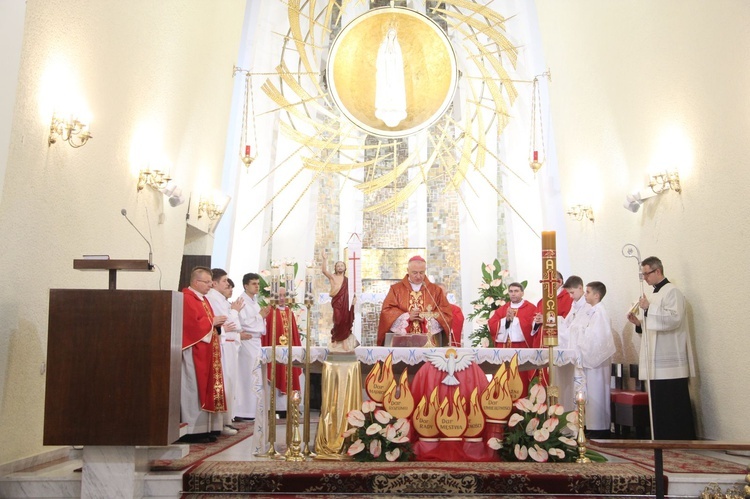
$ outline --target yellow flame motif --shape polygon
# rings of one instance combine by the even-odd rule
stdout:
[[[518,354],[514,354],[510,362],[508,383],[508,387],[512,401],[515,401],[524,396],[523,391],[523,382],[520,376],[518,364]]]
[[[466,405],[465,399],[460,394],[460,390],[457,388],[453,391],[452,402],[450,397],[446,397],[441,403],[437,413],[436,420],[437,425],[442,434],[449,438],[462,436],[466,430],[468,421],[465,407]]]
[[[466,431],[463,436],[469,438],[479,436],[484,430],[485,422],[485,418],[480,406],[479,401],[478,387],[475,387],[470,396],[470,401],[468,410]]]
[[[436,416],[439,408],[437,403],[438,391],[438,387],[435,387],[431,394],[428,403],[423,395],[414,412],[412,419],[413,426],[416,432],[422,437],[428,438],[435,437],[439,434],[439,430],[436,425]]]
[[[392,381],[389,387],[385,392],[383,401],[385,409],[392,415],[397,418],[409,418],[414,411],[414,398],[409,386],[407,369],[405,367],[398,382]]]
[[[394,379],[392,368],[392,353],[390,353],[383,363],[377,362],[366,378],[365,384],[365,388],[371,400],[377,403],[382,403],[385,392],[390,386]]]
[[[509,388],[509,372],[504,362],[495,374],[487,387],[482,393],[480,399],[480,405],[487,418],[495,420],[505,420],[511,412],[513,400]]]

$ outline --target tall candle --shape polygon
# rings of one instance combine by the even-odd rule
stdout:
[[[557,327],[557,281],[556,258],[556,233],[553,231],[542,231],[542,274],[543,278],[540,282],[542,283],[543,317],[543,346],[558,346]]]

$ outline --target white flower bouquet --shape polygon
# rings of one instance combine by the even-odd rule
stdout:
[[[347,415],[347,421],[351,427],[342,436],[351,440],[346,453],[358,461],[409,461],[413,455],[411,444],[409,440],[410,423],[407,419],[401,418],[397,419],[383,409],[377,407],[374,401],[363,401],[362,410],[352,410]]]

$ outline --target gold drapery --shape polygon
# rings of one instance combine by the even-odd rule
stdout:
[[[323,364],[321,394],[322,392],[321,411],[315,443],[315,451],[319,459],[340,459],[345,457],[344,439],[341,435],[348,429],[346,416],[349,411],[362,408],[362,386],[361,365],[354,354],[331,354]]]

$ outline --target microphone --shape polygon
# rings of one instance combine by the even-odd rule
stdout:
[[[154,266],[152,262],[153,258],[152,251],[152,246],[150,242],[133,223],[127,216],[127,211],[124,207],[122,210],[121,208],[121,213],[130,224],[139,234],[149,246],[149,250],[148,267],[150,271]]]

